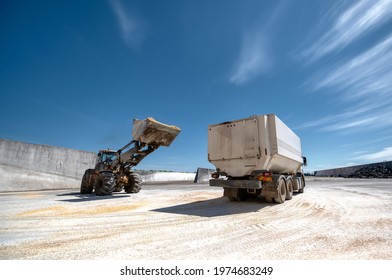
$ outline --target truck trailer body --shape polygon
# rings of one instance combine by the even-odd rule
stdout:
[[[225,196],[232,200],[242,200],[249,196],[261,195],[269,201],[275,200],[275,202],[280,203],[292,198],[293,191],[303,192],[305,184],[302,168],[305,158],[302,157],[300,138],[274,114],[253,116],[238,120],[208,126],[208,160],[215,165],[217,172],[213,174],[214,179],[210,179],[210,185],[223,187]]]

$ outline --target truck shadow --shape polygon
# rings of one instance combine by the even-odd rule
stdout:
[[[185,215],[190,215],[202,217],[215,217],[231,215],[236,214],[246,213],[257,212],[266,207],[274,206],[274,203],[268,203],[264,200],[259,198],[257,199],[249,199],[245,201],[237,202],[231,202],[225,197],[218,198],[202,201],[198,201],[174,206],[150,210],[150,211],[167,213]]]
[[[129,194],[118,194],[103,196],[97,196],[94,194],[81,194],[78,192],[74,192],[70,193],[58,194],[55,196],[64,197],[71,197],[68,199],[63,199],[58,201],[71,202],[84,202],[89,201],[106,200],[122,198],[127,198],[131,195]]]

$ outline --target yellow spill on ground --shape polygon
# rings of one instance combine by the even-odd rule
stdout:
[[[74,207],[58,206],[54,206],[38,209],[31,210],[27,211],[17,214],[17,216],[64,216],[87,215],[95,215],[109,213],[125,211],[131,211],[136,209],[142,206],[141,202],[136,204],[130,204],[107,206],[107,205],[91,207],[92,208],[84,207]]]
[[[19,195],[20,197],[27,198],[31,198],[44,197],[44,195],[42,194],[26,193],[23,193]]]

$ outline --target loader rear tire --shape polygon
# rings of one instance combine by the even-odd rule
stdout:
[[[278,194],[277,197],[274,198],[275,203],[281,204],[284,203],[284,202],[286,198],[286,184],[284,178],[284,176],[281,176],[278,180],[278,185],[277,190]]]
[[[112,194],[115,188],[115,175],[111,172],[103,172],[98,175],[98,176],[96,180],[95,189],[95,193],[97,196],[108,195]]]
[[[95,175],[96,177],[95,170],[93,169],[87,169],[84,174],[82,179],[80,191],[81,194],[91,194],[93,191],[95,183]]]
[[[126,193],[138,193],[141,189],[142,180],[140,175],[134,172],[132,172],[129,174],[128,185],[124,186],[124,189]]]

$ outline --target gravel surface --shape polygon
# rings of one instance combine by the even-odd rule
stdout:
[[[183,259],[187,260],[228,259],[369,259],[392,259],[392,179],[356,179],[310,178],[304,193],[295,195],[292,200],[279,205],[265,202],[261,199],[253,199],[242,202],[230,202],[222,196],[222,189],[202,184],[178,183],[145,185],[139,194],[120,193],[105,197],[78,194],[78,190],[66,190],[4,193],[0,193],[0,259],[42,259],[46,260],[67,259],[137,259],[160,260]]]

